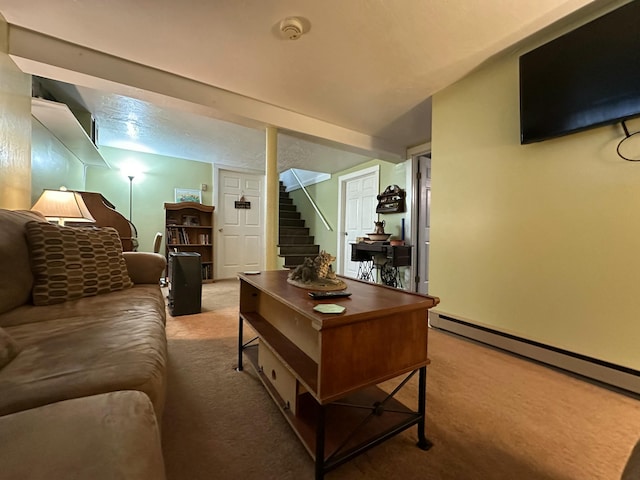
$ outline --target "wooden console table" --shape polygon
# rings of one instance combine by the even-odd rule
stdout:
[[[439,303],[439,298],[411,293],[389,287],[342,277],[353,296],[328,300],[313,300],[307,291],[287,283],[288,270],[262,272],[257,275],[240,275],[240,308],[238,350],[238,369],[243,370],[243,354],[255,368],[264,385],[315,462],[315,479],[322,479],[325,473],[413,425],[417,425],[418,446],[426,450],[431,446],[425,435],[427,345],[428,334],[427,310]],[[419,377],[417,409],[410,409],[393,397],[417,372]],[[334,303],[347,307],[343,314],[321,314],[312,309],[319,303]],[[399,384],[390,395],[375,385],[399,377]],[[243,325],[245,321],[257,332],[257,337],[247,342],[243,341]]]

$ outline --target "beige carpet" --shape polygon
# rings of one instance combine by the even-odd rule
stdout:
[[[640,403],[636,400],[528,361],[430,329],[429,355],[432,360],[427,379],[427,435],[435,447],[425,452],[415,446],[416,436],[414,427],[326,475],[327,480],[401,479],[564,480],[619,479],[628,455],[640,434]],[[237,363],[238,281],[222,281],[203,286],[203,314],[166,318],[170,358],[167,401],[163,422],[163,445],[168,480],[232,479],[310,479],[314,477],[313,463],[251,369],[240,372],[233,370]],[[398,397],[412,407],[415,403],[417,382],[412,382]]]

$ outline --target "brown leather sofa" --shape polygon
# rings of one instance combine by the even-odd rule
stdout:
[[[621,477],[621,480],[636,480],[640,479],[640,439],[634,447],[631,452],[629,456]]]
[[[87,289],[82,297],[34,306],[36,285],[43,280],[35,261],[32,230],[51,227],[38,213],[0,210],[0,332],[8,345],[3,354],[0,340],[0,474],[3,479],[71,478],[64,470],[74,471],[73,478],[164,479],[158,424],[164,407],[166,380],[165,303],[158,283],[165,267],[165,257],[154,253],[136,252],[117,253],[117,258],[124,261],[126,282],[112,291],[96,294]],[[81,254],[92,260],[94,253],[81,244]],[[51,275],[44,280],[51,282],[54,290],[62,288]],[[42,257],[49,261],[59,253],[44,252]]]

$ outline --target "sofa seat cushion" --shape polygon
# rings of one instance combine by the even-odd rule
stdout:
[[[0,369],[1,369],[14,359],[20,351],[20,347],[10,335],[4,330],[0,327]]]
[[[102,312],[114,308],[114,302],[118,301],[123,304],[116,307],[119,312],[123,311],[133,315],[141,315],[150,312],[150,307],[154,314],[161,314],[163,321],[166,319],[164,299],[158,285],[143,284],[134,286],[133,289],[94,297],[90,297],[44,307],[27,304],[0,315],[0,327],[8,327],[38,322],[69,318],[85,318],[93,312]]]
[[[31,268],[34,276],[33,301],[34,305],[49,305],[84,297],[97,295],[131,287],[133,283],[129,277],[125,261],[122,254],[122,246],[117,230],[111,227],[98,228],[94,227],[81,228],[64,226],[33,221],[26,224],[26,232],[31,258]]]
[[[164,404],[166,364],[165,304],[159,287],[148,285],[46,307],[24,306],[0,316],[22,314],[26,317],[32,316],[40,321],[5,327],[6,331],[23,347],[21,353],[0,372],[0,416],[67,399],[120,390],[138,390],[148,394],[160,418]]]
[[[122,391],[60,402],[38,408],[0,417],[0,476],[6,480],[88,479],[97,480],[161,480],[165,478],[158,426],[151,403],[143,393],[134,391]]]

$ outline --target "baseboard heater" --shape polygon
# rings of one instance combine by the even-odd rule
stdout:
[[[635,370],[585,356],[505,333],[455,318],[438,312],[429,311],[429,321],[431,327],[456,334],[469,339],[519,355],[611,386],[632,394],[634,397],[640,395],[640,372]]]

